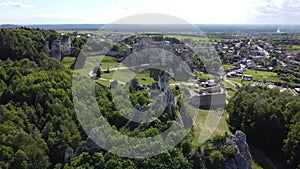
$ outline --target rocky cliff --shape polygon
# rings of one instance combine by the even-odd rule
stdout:
[[[235,135],[230,135],[226,134],[223,136],[219,135],[207,140],[202,146],[203,148],[197,151],[194,156],[194,168],[201,169],[203,168],[208,169],[214,168],[223,169],[252,169],[252,160],[248,145],[246,141],[246,135],[240,131],[236,131]]]
[[[236,155],[227,162],[225,164],[224,168],[227,169],[252,169],[251,161],[251,155],[249,151],[249,147],[246,141],[246,134],[240,131],[236,131],[235,135],[233,136],[228,136],[228,138],[225,143],[234,147],[236,151]]]

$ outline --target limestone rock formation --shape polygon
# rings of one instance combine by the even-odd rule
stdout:
[[[140,85],[139,87],[139,83],[137,79],[132,79],[130,82],[131,86],[135,89],[139,89]]]
[[[200,169],[204,168],[208,168],[231,169],[252,169],[252,160],[248,145],[246,141],[246,135],[241,131],[236,131],[235,135],[229,135],[225,134],[225,136],[221,136],[216,138],[209,139],[204,143],[205,147],[209,147],[209,148],[202,150],[198,150],[195,154],[193,158],[194,158],[194,168]],[[216,151],[221,152],[223,156],[227,154],[227,156],[226,161],[220,162],[222,163],[214,162],[212,163],[210,159],[213,157],[211,153],[212,151]],[[234,154],[231,153],[231,151],[225,151],[226,147],[230,148],[229,147],[233,148],[234,152]]]
[[[98,126],[92,129],[89,135],[89,136],[86,141],[81,142],[77,148],[76,149],[76,156],[80,155],[81,153],[85,151],[90,152],[98,152],[104,149],[101,147],[105,147],[104,141],[100,139],[104,139],[105,138],[104,133],[103,133],[106,128],[107,130],[107,126],[105,125],[101,125],[103,126]]]
[[[115,80],[111,82],[110,87],[112,89],[117,89],[118,87],[118,81]]]
[[[160,73],[162,74],[158,75],[158,85],[161,91],[162,90],[163,92],[169,88],[169,81],[171,77],[168,73]]]
[[[236,131],[235,135],[233,136],[229,136],[229,139],[227,139],[227,143],[235,148],[237,153],[235,157],[230,160],[226,163],[224,168],[227,169],[252,169],[251,160],[251,155],[249,151],[249,147],[246,141],[246,134],[245,134],[241,131]]]
[[[69,147],[65,150],[64,161],[66,163],[70,163],[73,153],[73,149],[70,147]]]
[[[105,147],[104,141],[103,140],[105,137],[104,131],[108,128],[107,127],[106,125],[101,125],[103,126],[98,126],[92,129],[87,140],[85,144],[85,147],[86,151],[91,152],[96,152],[102,150],[101,146],[102,147]]]
[[[97,152],[103,149],[91,139],[89,137],[85,143],[85,150],[89,152]]]
[[[166,111],[167,111],[169,115],[173,115],[172,108],[173,104],[174,106],[175,101],[173,92],[169,89],[169,81],[171,77],[168,73],[163,73],[159,75],[158,76],[158,85],[161,91],[163,91],[166,97],[167,104],[166,105]]]
[[[157,88],[156,84],[154,83],[152,83],[150,87],[151,90],[156,90]]]
[[[167,111],[169,115],[173,115],[172,108],[173,104],[174,106],[175,101],[173,92],[168,88],[165,90],[166,99],[167,97],[167,102],[166,111]]]

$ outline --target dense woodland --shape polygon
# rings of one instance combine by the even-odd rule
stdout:
[[[45,40],[53,40],[59,37],[59,34],[53,31],[45,31],[23,28],[25,29],[0,29],[0,51],[1,55],[0,68],[0,104],[0,125],[0,138],[0,168],[48,168],[54,164],[62,162],[65,150],[67,146],[75,147],[86,136],[80,130],[74,110],[71,98],[71,71],[64,68],[56,59],[49,57],[49,53],[45,45]]]
[[[175,147],[155,157],[131,159],[125,158],[103,151],[91,152],[83,151],[73,156],[69,164],[64,162],[64,153],[69,146],[75,151],[81,142],[87,140],[88,135],[82,129],[77,119],[73,106],[72,89],[72,76],[73,70],[66,68],[55,59],[51,58],[48,50],[45,45],[46,41],[50,42],[59,38],[59,34],[54,31],[48,31],[36,29],[20,28],[13,29],[0,29],[0,164],[0,168],[20,169],[25,168],[103,168],[111,169],[120,168],[175,168],[221,168],[223,164],[235,155],[235,149],[229,146],[217,144],[227,139],[222,136],[217,136],[202,145],[196,146],[191,144],[193,137],[192,132]],[[247,87],[240,90],[233,98],[228,107],[230,115],[228,122],[235,129],[240,129],[247,134],[251,144],[269,151],[275,151],[283,154],[291,168],[299,167],[300,155],[300,121],[300,99],[274,90]],[[154,122],[142,127],[134,124],[126,126],[127,122],[116,110],[113,104],[110,90],[96,86],[97,100],[101,111],[108,120],[117,130],[122,131],[126,134],[132,136],[145,137],[157,134],[169,127],[174,118],[165,113]],[[147,92],[131,88],[131,100],[134,104],[145,105],[149,102]],[[72,46],[81,47],[83,43],[81,40],[72,37]]]
[[[76,116],[72,101],[71,84],[72,70],[65,68],[56,59],[51,58],[48,50],[45,45],[46,41],[50,42],[59,38],[59,34],[54,31],[46,31],[37,29],[19,28],[14,29],[0,29],[0,51],[1,55],[0,66],[0,148],[0,168],[10,168],[14,169],[23,168],[91,168],[193,168],[193,160],[191,150],[191,135],[186,138],[178,147],[172,149],[158,156],[145,159],[130,159],[122,158],[104,151],[98,152],[83,152],[72,158],[70,164],[64,164],[64,155],[66,148],[70,147],[75,150],[81,142],[87,139],[87,135],[81,128]],[[98,101],[102,111],[111,123],[120,129],[126,122],[116,111],[112,103],[110,90],[96,87]],[[154,135],[167,128],[170,123],[170,119],[165,115],[161,120],[157,120],[142,131],[138,129],[132,132],[128,131],[128,135],[146,137],[144,136]],[[147,93],[133,90],[131,96],[132,102],[141,104],[141,106],[147,103]],[[72,38],[73,46],[79,46],[83,43],[76,38]]]
[[[227,108],[229,115],[228,121],[235,131],[237,129],[244,131],[247,135],[249,143],[278,157],[284,157],[284,159],[290,168],[300,168],[300,129],[300,98],[297,96],[293,96],[287,93],[281,93],[278,89],[268,90],[262,87],[244,87],[236,93],[236,94],[231,100]]]

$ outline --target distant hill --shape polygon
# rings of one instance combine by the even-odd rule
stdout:
[[[2,24],[4,25],[0,25],[0,28],[15,28],[20,27],[20,25],[6,24]]]
[[[200,24],[195,24],[196,27],[205,32],[245,32],[249,33],[258,32],[277,32],[278,29],[282,32],[300,32],[300,25],[253,25],[247,24],[249,25],[243,24],[245,25],[237,24]],[[8,24],[0,25],[0,28],[14,28],[22,26],[33,28],[47,29],[58,30],[97,30],[106,25],[104,24],[50,24],[28,25],[18,25]],[[113,27],[124,31],[137,31],[138,29],[147,30],[158,32],[164,32],[167,30],[180,30],[184,31],[185,27],[181,25],[178,28],[178,25],[163,25],[159,28],[157,28],[157,25],[154,27],[150,25],[129,25],[123,24],[121,25],[113,25]]]
[[[46,29],[61,30],[97,30],[104,26],[104,24],[59,24],[57,25],[55,24],[51,25],[27,25],[27,27],[34,28]]]
[[[4,25],[0,25],[0,28],[15,28],[23,26],[31,28],[37,28],[49,30],[49,29],[56,30],[97,30],[104,26],[104,24],[49,24],[31,25],[20,25],[6,24],[2,24]]]

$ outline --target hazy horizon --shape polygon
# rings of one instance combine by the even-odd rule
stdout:
[[[291,24],[283,24],[269,23],[265,24],[261,23],[236,23],[238,24],[232,23],[225,23],[221,24],[217,23],[207,23],[209,24],[201,23],[190,23],[193,25],[210,25],[215,26],[213,25],[219,26],[217,25],[240,26],[248,26],[246,25],[253,26],[300,26],[300,23],[295,24],[289,23]],[[102,23],[31,23],[33,24],[26,23],[22,24],[6,23],[0,23],[1,26],[8,25],[23,26],[27,26],[44,25],[113,25],[113,23],[106,23],[108,24]],[[128,24],[124,23],[122,24],[116,24],[119,25],[173,25],[171,24],[134,24]],[[172,24],[175,25],[180,25],[178,24]]]
[[[219,24],[258,25],[262,24],[283,25],[300,25],[300,14],[299,10],[300,4],[300,0],[229,0],[225,1],[219,0],[188,0],[190,1],[170,0],[161,1],[155,0],[151,1],[127,0],[102,1],[92,0],[83,2],[78,0],[71,1],[67,0],[56,0],[46,3],[44,1],[28,0],[14,0],[10,1],[0,1],[0,24],[32,25],[47,24],[106,24],[113,23],[122,18],[137,14],[148,13],[159,13],[174,16],[193,24]]]

